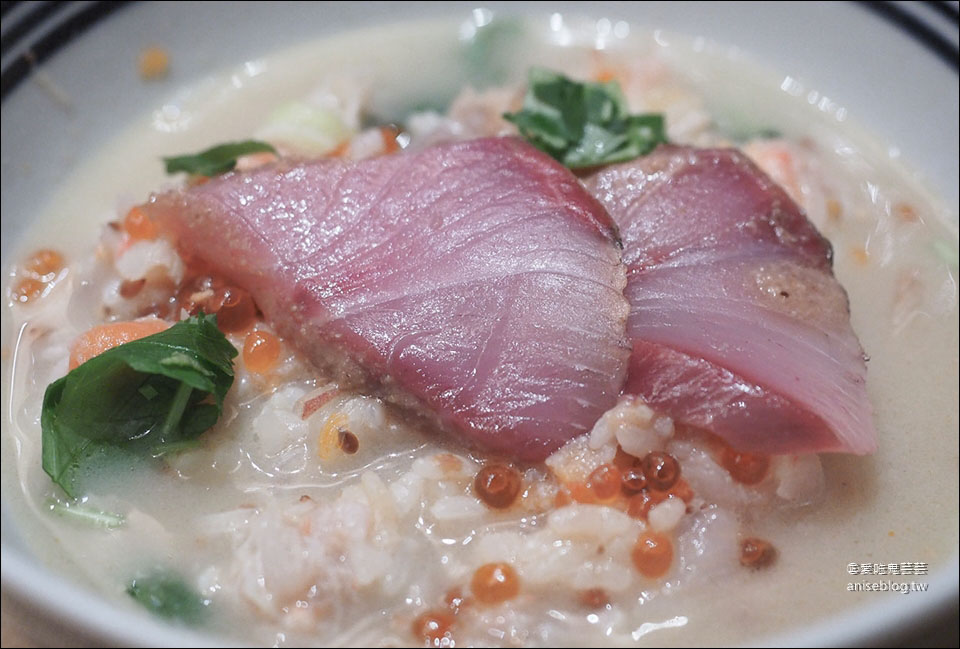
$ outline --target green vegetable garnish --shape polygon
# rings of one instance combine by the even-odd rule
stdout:
[[[466,42],[463,51],[463,59],[466,76],[471,84],[482,88],[507,82],[510,76],[511,71],[515,69],[515,61],[524,41],[524,23],[519,19],[498,17],[483,25],[476,26],[473,34]]]
[[[758,124],[758,118],[733,110],[719,111],[714,118],[714,125],[724,136],[736,143],[746,143],[752,140],[764,140],[777,139],[784,136],[782,131],[767,124],[762,121]]]
[[[960,256],[956,242],[952,242],[944,238],[935,240],[932,245],[938,256],[949,266],[956,270],[960,261]]]
[[[763,127],[758,130],[754,133],[752,137],[756,139],[776,139],[781,138],[783,134],[780,130],[770,127]]]
[[[667,142],[663,116],[659,114],[644,114],[630,115],[619,85],[615,82],[593,83],[582,83],[571,80],[558,73],[539,68],[530,68],[528,79],[528,87],[522,110],[516,113],[505,113],[504,118],[516,125],[527,140],[571,169],[582,168],[629,160],[651,152],[658,144]]]
[[[218,145],[196,154],[171,157],[165,157],[166,173],[171,174],[178,172],[185,172],[189,174],[204,176],[214,176],[231,171],[236,165],[238,158],[245,155],[264,152],[276,153],[274,147],[267,143],[254,140],[243,141]]]
[[[124,516],[116,513],[103,511],[92,507],[75,503],[66,503],[51,499],[46,503],[50,511],[62,517],[72,519],[82,524],[109,529],[121,528],[125,522]]]
[[[134,579],[127,588],[127,593],[152,613],[169,620],[173,620],[192,625],[202,622],[205,617],[210,601],[205,599],[188,587],[180,577],[164,572],[158,572],[147,576]]]
[[[106,456],[129,455],[144,457],[163,453],[195,438],[215,424],[222,411],[223,400],[234,379],[232,363],[237,351],[217,328],[215,317],[201,314],[178,323],[162,332],[112,348],[89,360],[48,386],[44,396],[41,418],[43,470],[71,497],[77,497],[76,481],[82,469]]]

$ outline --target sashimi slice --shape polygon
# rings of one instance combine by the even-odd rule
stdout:
[[[835,451],[863,454],[876,450],[871,406],[865,388],[866,365],[863,352],[851,327],[846,293],[832,274],[832,249],[793,201],[742,154],[732,149],[700,149],[667,146],[635,161],[603,169],[585,181],[589,190],[604,204],[620,228],[628,272],[627,298],[631,307],[627,330],[633,348],[625,390],[682,423],[712,431],[740,451],[777,454]]]
[[[492,138],[437,146],[414,153],[385,156],[353,163],[331,160],[273,166],[246,173],[232,173],[195,187],[155,196],[144,209],[176,240],[181,250],[250,292],[270,322],[321,368],[356,389],[377,394],[428,417],[440,427],[486,449],[523,460],[540,460],[570,439],[590,429],[603,412],[614,405],[624,380],[629,349],[624,336],[628,306],[622,292],[626,281],[616,229],[606,212],[566,169],[522,141],[511,138]]]

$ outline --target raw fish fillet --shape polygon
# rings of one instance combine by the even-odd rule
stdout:
[[[614,405],[623,383],[629,351],[624,335],[628,306],[622,292],[626,281],[615,227],[603,208],[566,169],[522,141],[510,138],[491,138],[437,146],[414,153],[385,156],[353,163],[330,159],[228,174],[196,187],[155,196],[145,208],[177,241],[182,250],[250,292],[269,321],[322,369],[362,391],[376,393],[432,419],[435,423],[486,449],[523,460],[541,460],[566,441],[590,429],[603,412]]]
[[[652,407],[685,424],[710,430],[741,451],[780,454],[833,451],[863,454],[876,450],[871,406],[865,390],[866,367],[863,351],[850,325],[847,295],[832,274],[832,249],[788,195],[737,150],[662,147],[647,157],[601,170],[585,181],[589,190],[603,203],[620,228],[628,274],[626,294],[631,307],[627,330],[633,348],[625,392],[638,395]]]

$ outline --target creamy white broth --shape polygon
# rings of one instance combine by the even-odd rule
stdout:
[[[832,221],[813,196],[809,214],[834,244],[836,274],[850,295],[853,326],[869,356],[868,389],[875,407],[881,450],[873,457],[824,456],[825,494],[812,506],[760,510],[740,528],[771,540],[780,552],[776,565],[765,571],[732,570],[717,578],[690,579],[675,589],[634,593],[643,603],[615,607],[627,620],[593,619],[549,598],[529,603],[534,616],[556,626],[547,630],[527,624],[525,636],[485,637],[486,642],[691,644],[748,642],[763,634],[801,626],[884,595],[847,592],[847,562],[929,562],[932,571],[944,565],[957,546],[957,387],[958,327],[955,270],[935,255],[934,241],[957,242],[948,210],[831,103],[811,107],[808,92],[783,92],[781,78],[679,36],[634,34],[606,39],[611,52],[632,51],[662,59],[679,79],[664,86],[691,89],[680,101],[703,99],[703,107],[722,123],[733,119],[815,142],[816,177],[825,177],[844,206],[842,218]],[[452,550],[423,527],[407,529],[419,541],[406,568],[421,572],[420,593],[383,594],[364,603],[351,623],[335,629],[321,623],[312,631],[273,622],[224,589],[230,580],[212,573],[232,550],[229,540],[200,532],[195,526],[206,516],[253,504],[264,510],[291,507],[302,494],[331,501],[345,485],[357,485],[364,466],[271,477],[240,459],[233,470],[218,448],[234,459],[230,429],[210,431],[202,451],[176,459],[171,471],[137,470],[112,477],[90,496],[89,505],[127,515],[125,527],[112,531],[88,528],[48,513],[44,505],[56,490],[41,469],[38,416],[43,387],[67,369],[54,352],[93,323],[94,316],[64,304],[79,271],[72,265],[66,277],[36,306],[3,309],[5,429],[4,493],[24,492],[16,512],[40,554],[79,573],[84,581],[128,604],[122,592],[132,576],[156,564],[172,568],[191,579],[214,585],[211,627],[261,643],[412,643],[408,623],[446,588],[439,561],[466,541],[478,542],[482,533],[450,531]],[[243,65],[176,93],[167,104],[124,130],[58,186],[11,261],[15,262],[40,247],[58,248],[73,265],[90,255],[103,224],[167,183],[158,158],[250,136],[280,102],[300,98],[332,71],[368,78],[372,88],[370,113],[392,117],[419,103],[450,99],[449,88],[461,86],[460,25],[440,23],[363,32],[303,46]],[[594,52],[550,45],[546,30],[530,27],[526,50],[517,53],[514,81],[521,80],[528,63],[540,62],[583,77],[596,65]],[[466,457],[466,450],[393,423],[400,440],[386,457],[374,457],[367,465],[387,482],[409,470],[411,460],[443,449]],[[62,324],[55,344],[42,340],[28,345],[21,325],[43,320],[42,309],[67,311],[49,318]],[[712,128],[691,129],[690,140],[703,145],[718,137]],[[310,372],[294,368],[291,382],[309,391]],[[908,223],[895,213],[902,203],[912,205],[919,219]],[[542,522],[530,517],[507,524],[534,531]],[[594,44],[594,33],[572,31],[571,41]],[[240,420],[256,411],[237,401]],[[237,634],[238,620],[249,627]]]

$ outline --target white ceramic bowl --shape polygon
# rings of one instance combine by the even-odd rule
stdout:
[[[252,3],[144,3],[123,7],[81,2],[64,4],[3,3],[2,218],[3,268],[9,268],[11,250],[37,200],[119,127],[159,105],[172,86],[139,84],[131,62],[144,44],[160,40],[178,56],[173,84],[186,85],[213,71],[262,56],[287,45],[362,26],[444,15],[465,17],[477,3],[346,4]],[[620,19],[735,45],[753,58],[804,80],[841,103],[863,125],[889,143],[957,213],[958,197],[958,148],[957,3],[876,3],[871,7],[849,3],[484,3],[497,14],[565,12]],[[17,477],[8,470],[3,474],[2,551],[4,629],[7,639],[29,638],[40,644],[197,645],[214,644],[217,640],[129,614],[33,555],[19,523]],[[876,603],[761,642],[800,646],[903,642],[957,642],[957,555],[932,575],[929,594],[907,598],[878,598]],[[3,453],[14,452],[5,430]]]

